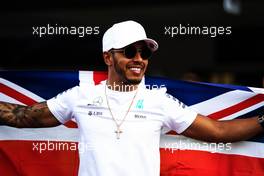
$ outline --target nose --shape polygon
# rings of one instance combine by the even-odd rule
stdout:
[[[135,61],[142,61],[143,60],[141,56],[140,52],[137,51],[137,52],[134,58],[132,59]]]

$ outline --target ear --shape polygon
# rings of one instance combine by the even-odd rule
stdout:
[[[113,60],[111,53],[109,52],[103,52],[103,58],[106,65],[111,66],[112,64],[112,58]]]

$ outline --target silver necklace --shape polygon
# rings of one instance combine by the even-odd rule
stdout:
[[[136,96],[138,92],[139,87],[138,89],[137,87],[137,90],[130,104],[126,113],[120,123],[118,123],[116,119],[115,119],[111,109],[107,95],[106,88],[107,90],[107,84],[106,82],[105,89],[105,95],[108,108],[110,112],[112,118],[115,123],[116,127],[116,130],[114,131],[116,134],[117,139],[120,139],[120,134],[123,132],[120,128],[121,126],[124,122],[131,108]]]

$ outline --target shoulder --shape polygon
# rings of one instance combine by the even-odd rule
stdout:
[[[141,91],[144,97],[149,99],[154,102],[161,104],[168,99],[173,99],[175,98],[167,93],[167,88],[165,87],[161,87],[163,88],[158,88],[152,89],[142,88],[143,91]],[[159,101],[154,101],[157,100]]]
[[[185,104],[175,97],[167,92],[167,88],[165,87],[161,87],[163,88],[149,89],[144,89],[145,96],[148,96],[150,99],[155,100],[160,100],[155,102],[160,102],[158,103],[162,106],[174,105],[173,106],[177,105],[178,107],[185,108],[186,106]]]
[[[100,85],[86,84],[80,84],[82,85],[77,85],[64,91],[60,93],[56,96],[55,97],[55,98],[62,97],[67,97],[72,98],[77,97],[75,98],[90,96],[95,93],[102,90],[102,85],[98,84]]]
[[[149,88],[142,87],[141,90],[142,94],[144,94],[144,96],[149,96],[153,98],[161,98],[165,96],[167,91],[166,87],[151,89],[147,89]]]
[[[102,94],[104,90],[104,85],[102,84],[95,85],[93,84],[80,84],[76,89],[77,93],[78,91],[78,96],[83,97],[90,97],[98,94]]]

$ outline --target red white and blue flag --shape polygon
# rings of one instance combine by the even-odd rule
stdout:
[[[33,176],[37,175],[41,176],[52,175],[72,176],[77,175],[79,162],[78,153],[76,146],[78,139],[78,129],[75,123],[71,121],[67,124],[52,128],[30,129],[20,129],[4,126],[0,126],[0,175],[7,176]],[[250,140],[229,144],[212,144],[194,140],[175,134],[171,131],[162,135],[160,144],[161,162],[161,176],[187,176],[192,175],[215,176],[264,176],[264,136],[258,136]],[[259,88],[229,85],[189,82],[150,77],[144,79],[146,85],[165,85],[169,93],[196,111],[211,118],[219,120],[227,120],[237,118],[247,118],[264,112],[264,90]],[[55,72],[47,71],[2,71],[0,81],[0,101],[29,105],[46,100],[69,88],[73,87],[79,84],[97,84],[106,78],[106,73],[102,72],[78,71]],[[61,150],[56,149],[60,144],[70,146]],[[48,147],[50,150],[41,150],[41,147]]]

